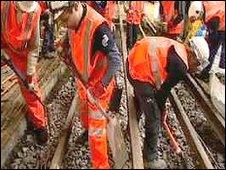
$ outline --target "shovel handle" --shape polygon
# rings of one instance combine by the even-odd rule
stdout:
[[[108,116],[106,112],[97,100],[92,94],[88,88],[86,91],[88,99],[88,100],[96,106],[97,106],[98,109],[101,113],[103,115],[108,119],[109,119],[109,114]]]

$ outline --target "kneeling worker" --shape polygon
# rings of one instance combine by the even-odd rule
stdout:
[[[127,61],[127,70],[128,78],[134,89],[135,99],[137,101],[138,107],[145,115],[145,132],[144,149],[145,163],[148,168],[161,169],[166,167],[165,161],[159,158],[157,154],[157,147],[161,116],[164,110],[167,97],[169,95],[171,88],[175,86],[186,75],[187,71],[196,72],[200,68],[208,63],[209,48],[207,43],[203,37],[195,37],[191,39],[189,45],[185,45],[171,39],[164,37],[147,37],[137,42],[130,52]]]

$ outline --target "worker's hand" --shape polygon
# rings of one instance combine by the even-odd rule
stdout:
[[[100,82],[98,82],[93,86],[95,87],[90,87],[89,89],[94,97],[96,98],[100,98],[100,96],[102,96],[106,91],[106,89],[102,83],[103,82],[98,81]]]
[[[35,84],[33,83],[29,83],[28,85],[28,89],[31,91],[35,91]]]
[[[112,32],[115,32],[116,30],[115,23],[114,25],[112,22],[111,27]]]
[[[31,76],[29,75],[27,76],[28,90],[36,92],[34,91],[36,91],[35,86],[35,76]]]

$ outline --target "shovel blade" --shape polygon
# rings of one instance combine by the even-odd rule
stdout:
[[[126,149],[126,145],[124,139],[123,133],[122,132],[121,127],[115,115],[113,118],[112,116],[109,120],[107,128],[107,137],[109,142],[110,148],[112,152],[114,164],[114,168],[117,169],[121,169],[124,165],[125,163],[128,159],[128,154]]]

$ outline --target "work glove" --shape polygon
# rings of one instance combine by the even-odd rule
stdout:
[[[36,92],[35,85],[35,77],[30,75],[27,76],[28,90]]]
[[[88,88],[92,95],[96,98],[100,98],[100,96],[102,96],[106,91],[106,89],[101,81],[100,81],[95,84],[95,85]]]

